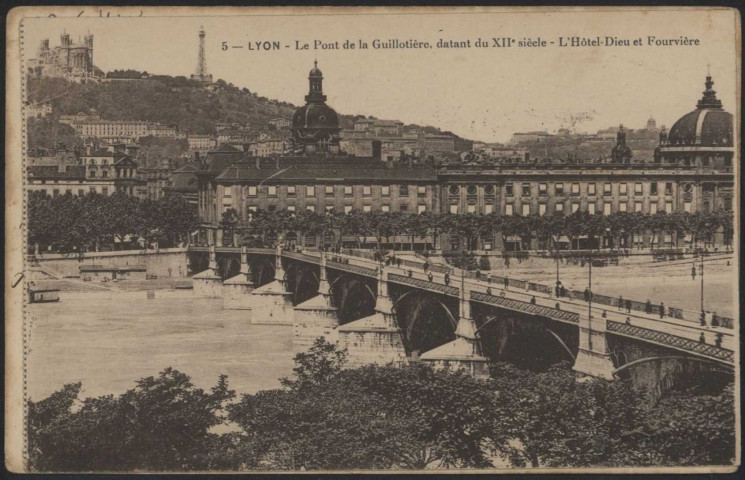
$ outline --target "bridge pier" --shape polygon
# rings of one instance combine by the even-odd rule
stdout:
[[[209,246],[209,266],[206,270],[197,274],[192,277],[193,283],[193,291],[195,295],[199,297],[218,298],[222,298],[222,279],[217,273],[218,267],[216,259],[216,251],[214,243]]]
[[[579,322],[579,346],[577,355],[573,369],[577,372],[580,377],[590,376],[607,380],[613,380],[613,374],[614,368],[609,349],[608,348],[606,338],[606,325],[605,321],[599,322],[593,322],[593,318],[581,315]]]
[[[293,312],[294,335],[293,340],[294,345],[303,349],[310,347],[318,337],[324,337],[328,343],[336,343],[338,339],[338,317],[337,310],[332,304],[332,299],[326,273],[326,260],[325,255],[322,251],[320,258],[320,273],[318,295],[294,307]]]
[[[456,339],[421,355],[420,359],[430,364],[436,369],[448,369],[465,372],[476,378],[489,378],[489,360],[482,355],[481,345],[477,336],[477,326],[471,315],[470,304],[463,285],[461,291],[460,313],[455,334]]]
[[[241,246],[241,265],[239,274],[223,282],[224,308],[229,309],[238,309],[251,310],[251,298],[250,294],[254,290],[254,285],[251,279],[251,272],[248,258],[247,247]]]
[[[251,324],[257,324],[286,325],[292,325],[292,293],[287,291],[284,278],[285,274],[281,262],[281,247],[277,245],[276,252],[275,277],[274,281],[253,290],[250,297],[251,309]]]
[[[401,332],[396,323],[392,309],[393,305],[388,294],[388,287],[385,268],[381,267],[378,271],[378,282],[375,311],[373,315],[351,322],[338,328],[339,342],[340,347],[347,349],[347,366],[353,368],[369,364],[403,366],[406,362],[406,354],[402,339]]]

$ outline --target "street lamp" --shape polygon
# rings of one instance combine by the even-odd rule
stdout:
[[[590,253],[588,257],[588,320],[588,345],[591,351],[592,349],[592,313],[592,287],[592,253]]]
[[[700,292],[700,305],[702,317],[704,314],[704,253],[700,251],[699,255],[701,260],[700,265],[700,275],[701,279]]]
[[[555,253],[556,265],[556,296],[558,297],[560,293],[560,289],[559,268],[559,254],[558,249]]]

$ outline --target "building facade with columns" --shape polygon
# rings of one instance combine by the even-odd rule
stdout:
[[[351,156],[341,152],[338,115],[325,101],[322,86],[323,75],[316,65],[309,74],[309,90],[305,105],[297,110],[292,121],[292,155],[260,159],[221,147],[211,153],[199,173],[199,213],[203,224],[216,228],[224,211],[234,208],[244,220],[256,209],[277,209],[349,212],[353,209],[416,213],[433,212],[460,214],[549,215],[558,212],[567,215],[578,211],[607,215],[619,212],[658,213],[732,211],[734,199],[733,146],[732,115],[724,111],[713,90],[711,78],[707,77],[705,92],[695,111],[683,116],[668,133],[663,127],[660,133],[660,145],[654,162],[635,161],[622,127],[618,130],[610,161],[572,160],[541,163],[527,158],[520,162],[483,164],[450,163],[438,166],[386,161],[381,156],[381,149],[372,147],[372,156]],[[624,241],[625,245],[599,245],[620,247],[681,246],[674,234],[653,235],[633,235]],[[483,251],[536,249],[541,245],[511,244],[498,234],[491,238],[480,239],[476,248]],[[464,248],[461,240],[444,237],[440,246],[443,250]],[[428,247],[425,240],[418,248]]]

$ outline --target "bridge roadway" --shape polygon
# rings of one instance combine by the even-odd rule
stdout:
[[[557,298],[551,293],[546,293],[465,277],[465,272],[453,268],[449,284],[445,284],[445,274],[432,271],[426,272],[409,261],[405,267],[390,265],[386,267],[389,282],[406,285],[436,293],[459,298],[461,285],[469,292],[471,301],[525,313],[543,316],[561,322],[578,324],[581,316],[588,316],[588,302],[564,297]],[[609,306],[594,304],[592,308],[591,328],[596,331],[602,331],[674,349],[729,365],[734,365],[737,338],[733,329],[699,325],[689,321],[634,311],[628,313]],[[327,255],[326,267],[370,277],[376,277],[379,263],[372,259],[341,253]],[[297,252],[282,250],[283,257],[315,264],[320,264],[320,252],[314,251]],[[275,251],[271,249],[249,248],[248,254],[274,255]],[[216,253],[239,253],[241,249],[233,247],[217,247]],[[722,335],[721,347],[714,346],[717,333]],[[193,251],[208,251],[207,247],[189,247]],[[334,257],[343,258],[344,262],[328,260]],[[703,332],[705,342],[701,342],[700,337]],[[547,291],[551,291],[551,287],[543,287]],[[530,302],[535,296],[535,303]]]

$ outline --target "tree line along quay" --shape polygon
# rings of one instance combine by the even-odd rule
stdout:
[[[721,232],[725,245],[731,243],[734,230],[733,212],[720,211],[709,213],[659,212],[651,216],[635,212],[618,212],[610,215],[592,214],[581,211],[570,214],[537,215],[461,214],[425,212],[415,215],[400,212],[366,211],[354,210],[347,213],[276,210],[257,210],[244,220],[234,208],[224,211],[218,226],[223,230],[223,242],[232,243],[233,233],[238,234],[253,246],[273,246],[274,241],[290,232],[297,232],[304,238],[309,236],[325,238],[328,233],[341,240],[341,236],[374,237],[381,243],[391,237],[432,237],[435,243],[440,235],[447,234],[463,238],[468,247],[479,238],[492,236],[498,233],[505,237],[518,236],[526,246],[534,239],[550,245],[558,235],[571,238],[570,247],[581,237],[588,237],[598,245],[601,237],[609,236],[617,240],[614,244],[634,245],[627,237],[646,231],[659,235],[663,232],[676,232],[678,236],[691,235],[693,244],[712,244],[716,232]],[[95,194],[78,197],[70,195],[50,196],[39,191],[29,194],[29,247],[65,251],[83,251],[114,243],[114,238],[140,237],[149,243],[158,242],[164,245],[186,241],[199,221],[190,205],[179,195],[169,195],[157,201],[139,200],[119,193],[108,197]]]

